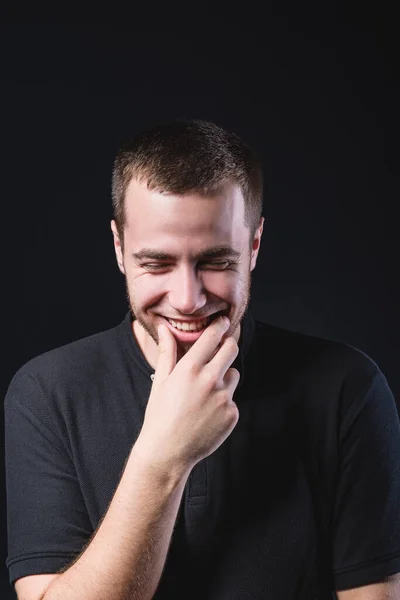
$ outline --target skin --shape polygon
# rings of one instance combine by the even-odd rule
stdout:
[[[233,336],[238,344],[240,335],[241,321],[250,301],[251,273],[255,267],[260,245],[264,220],[262,216],[250,249],[249,230],[244,224],[244,199],[239,187],[234,185],[227,185],[217,194],[211,197],[204,197],[197,194],[176,195],[147,190],[146,184],[132,179],[126,193],[126,223],[124,231],[124,250],[123,254],[115,222],[111,221],[115,252],[120,271],[125,275],[126,291],[129,305],[136,318],[132,324],[133,333],[146,360],[155,370],[158,356],[158,325],[165,322],[162,316],[183,319],[198,318],[224,310],[230,320],[230,326],[225,336]],[[197,261],[193,258],[195,254],[220,244],[229,244],[240,253],[239,258],[233,259],[221,257]],[[163,261],[152,259],[135,260],[131,255],[146,247],[178,255],[175,261]],[[193,344],[184,344],[177,340],[177,362],[183,357]],[[148,265],[160,265],[157,270],[149,270]],[[226,264],[228,260],[233,261],[231,265]]]

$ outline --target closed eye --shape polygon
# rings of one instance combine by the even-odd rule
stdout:
[[[202,263],[205,265],[209,265],[213,267],[217,268],[217,270],[227,268],[228,268],[234,263],[231,261],[214,261],[207,263]],[[172,265],[166,264],[157,264],[151,263],[153,264],[146,264],[141,266],[143,267],[150,270],[159,270],[167,268]]]

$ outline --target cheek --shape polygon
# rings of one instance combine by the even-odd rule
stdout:
[[[231,271],[220,272],[204,271],[201,277],[202,287],[210,295],[224,299],[229,302],[233,302],[240,289],[240,281],[236,272],[229,270]]]
[[[144,277],[140,277],[130,282],[129,286],[132,294],[133,294],[138,302],[146,302],[150,298],[160,293],[160,286],[153,281],[149,278]]]

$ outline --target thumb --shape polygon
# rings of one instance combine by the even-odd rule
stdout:
[[[176,365],[177,348],[175,338],[165,325],[161,324],[158,327],[158,355],[154,378],[154,382],[165,381]]]

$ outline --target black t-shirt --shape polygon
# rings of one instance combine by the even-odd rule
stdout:
[[[334,591],[370,584],[400,571],[400,427],[396,404],[386,379],[376,363],[362,351],[344,343],[284,329],[254,319],[249,309],[242,322],[238,356],[233,364],[242,374],[234,395],[240,415],[236,428],[217,450],[194,467],[186,484],[165,566],[155,599],[186,598],[206,600],[303,600],[335,598]],[[11,379],[5,402],[6,472],[8,543],[7,565],[10,582],[30,574],[55,573],[70,563],[84,548],[106,511],[121,478],[127,458],[141,428],[154,373],[141,351],[132,332],[132,317],[130,311],[118,326],[45,353],[24,364]]]

